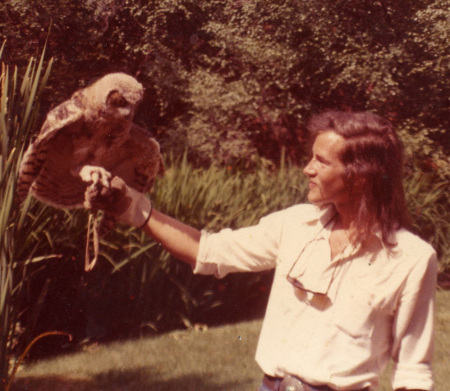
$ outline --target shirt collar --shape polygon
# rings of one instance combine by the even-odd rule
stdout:
[[[318,234],[317,233],[316,239],[328,239],[331,233],[332,228],[335,221],[333,221],[337,214],[335,207],[331,204],[327,204],[322,206],[315,206],[316,208],[315,213],[305,220],[308,225],[313,225],[320,221],[320,226],[322,227]],[[381,230],[376,226],[372,232],[372,239],[378,241],[378,244],[382,246],[384,250],[388,251],[389,250],[384,243],[382,239],[382,235]],[[396,237],[395,233],[390,235],[389,240],[390,243],[396,243]],[[359,245],[353,249],[352,253],[360,250],[361,246]]]
[[[320,221],[322,226],[323,227],[327,226],[336,215],[337,213],[335,208],[332,204],[328,204],[320,207],[315,205],[314,205],[316,209],[315,208],[315,213],[310,216],[306,219],[306,223],[313,225]]]

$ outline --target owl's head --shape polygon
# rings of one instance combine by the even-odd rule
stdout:
[[[142,99],[143,95],[143,87],[135,78],[123,73],[112,73],[106,75],[84,90],[84,96],[86,108],[92,118],[99,117],[108,120],[131,121],[134,115],[135,109]]]

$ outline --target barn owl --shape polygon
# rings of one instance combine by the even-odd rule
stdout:
[[[148,132],[132,122],[136,107],[143,98],[143,86],[132,77],[123,73],[113,73],[105,76],[89,86],[74,93],[71,98],[50,111],[39,133],[25,153],[21,162],[17,189],[19,201],[23,201],[29,192],[42,202],[58,208],[83,208],[86,189],[90,186],[98,188],[109,186],[112,177],[117,176],[123,179],[127,185],[143,193],[150,190],[157,175],[163,172],[162,159],[158,142],[149,136]],[[108,222],[106,214],[102,222]]]

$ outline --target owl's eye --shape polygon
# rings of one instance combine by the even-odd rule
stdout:
[[[122,95],[117,92],[113,92],[110,96],[109,100],[109,104],[114,107],[123,107],[127,106],[128,102],[127,101]]]
[[[121,97],[117,99],[112,101],[113,106],[118,107],[125,107],[127,105],[127,101],[122,97]]]

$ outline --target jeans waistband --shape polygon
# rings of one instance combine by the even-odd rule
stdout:
[[[315,386],[309,384],[295,377],[291,376],[287,376],[284,378],[274,377],[265,375],[263,379],[263,385],[268,389],[272,391],[336,391],[329,387],[325,385]],[[357,390],[354,391],[369,391],[369,387]]]

